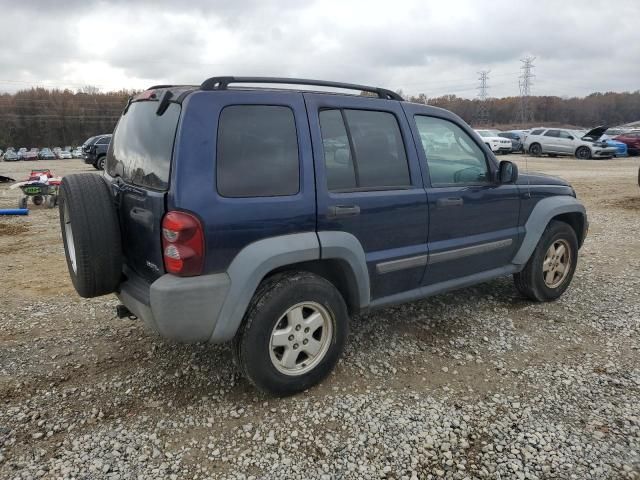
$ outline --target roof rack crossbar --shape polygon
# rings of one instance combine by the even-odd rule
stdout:
[[[390,90],[382,88],[348,83],[309,79],[291,78],[269,77],[246,77],[224,76],[210,77],[202,83],[200,87],[201,90],[226,90],[231,83],[279,84],[292,85],[299,85],[318,86],[354,90],[375,93],[379,98],[384,99],[401,101],[405,100],[398,94]]]

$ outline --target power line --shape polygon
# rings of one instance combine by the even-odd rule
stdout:
[[[477,87],[478,91],[478,97],[479,101],[477,115],[477,121],[479,125],[485,125],[489,123],[489,112],[487,98],[488,100],[488,82],[490,70],[485,70],[478,72],[479,76],[480,85]]]
[[[531,86],[534,84],[532,79],[536,76],[531,72],[535,66],[533,63],[536,57],[528,56],[520,60],[522,63],[521,70],[522,72],[519,78],[520,98],[520,120],[523,125],[533,120],[533,116],[530,109],[529,100],[531,93]]]

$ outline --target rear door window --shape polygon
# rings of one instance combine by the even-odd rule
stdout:
[[[549,130],[543,135],[546,137],[556,137],[556,138],[560,136],[560,131],[558,130]]]
[[[332,191],[392,189],[411,186],[408,163],[401,132],[395,115],[389,112],[345,109],[332,109],[320,111],[320,120],[323,142],[328,189]]]
[[[219,118],[217,150],[217,189],[219,194],[225,197],[260,197],[293,195],[299,192],[300,186],[298,143],[294,115],[290,107],[262,105],[232,105],[224,108]]]
[[[569,132],[560,130],[562,131],[559,131],[559,138],[567,139],[571,139],[573,138],[571,134]]]
[[[538,129],[531,131],[530,135],[539,135],[545,130],[543,129]]]

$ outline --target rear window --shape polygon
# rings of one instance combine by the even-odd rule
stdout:
[[[219,119],[216,168],[217,176],[217,190],[223,197],[260,197],[293,195],[299,192],[299,167],[297,133],[293,111],[289,107],[261,105],[235,105],[224,108]]]
[[[113,176],[120,176],[127,182],[140,186],[158,190],[166,190],[168,186],[171,160],[178,121],[180,114],[180,106],[172,102],[162,116],[155,115],[159,102],[147,101],[133,102],[127,111],[121,118],[113,135],[106,167],[109,174]]]

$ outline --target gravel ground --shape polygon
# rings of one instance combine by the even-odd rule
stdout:
[[[637,177],[638,159],[584,162],[567,159],[529,159],[513,156],[522,168],[560,175],[571,181],[589,210],[591,227],[571,289],[555,304],[533,304],[519,297],[509,278],[354,318],[346,352],[334,373],[322,385],[291,398],[273,399],[254,391],[233,367],[229,346],[173,345],[147,333],[139,322],[114,318],[115,296],[85,300],[76,296],[66,272],[56,210],[34,208],[28,217],[0,217],[0,257],[2,264],[0,299],[0,478],[155,479],[241,478],[532,479],[640,479],[640,199]],[[94,170],[76,160],[44,162],[58,173]],[[32,163],[0,163],[0,173],[22,178]],[[0,185],[0,207],[15,207],[17,192]]]

